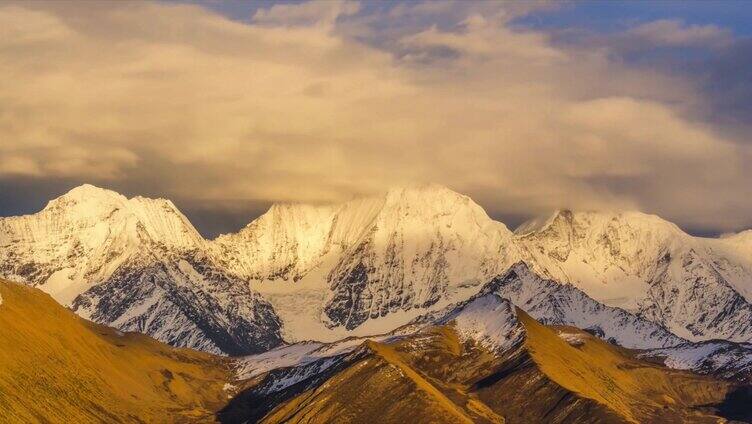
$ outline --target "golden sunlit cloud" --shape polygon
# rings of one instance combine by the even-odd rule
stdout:
[[[195,5],[108,2],[96,5],[50,3],[2,5],[0,11],[0,107],[0,176],[22,175],[31,177],[157,181],[167,197],[327,202],[414,181],[433,181],[472,195],[491,211],[533,215],[556,207],[640,209],[660,214],[684,224],[733,228],[748,223],[752,203],[747,192],[749,149],[722,138],[711,126],[690,119],[685,112],[703,100],[685,80],[611,61],[608,51],[566,48],[553,44],[544,33],[514,29],[508,19],[521,13],[517,5],[496,4],[481,15],[471,9],[451,27],[437,25],[401,32],[399,38],[379,43],[361,39],[379,30],[369,26],[377,17],[352,16],[362,10],[357,3],[337,2],[271,6],[238,23]],[[634,29],[642,36],[670,43],[693,43],[725,36],[710,28],[685,28],[667,22]],[[456,2],[392,9],[393,17],[441,13]],[[340,26],[342,17],[353,18]]]

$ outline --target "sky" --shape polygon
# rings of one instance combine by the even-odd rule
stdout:
[[[739,1],[687,2],[473,2],[469,1],[383,2],[334,1],[318,2],[172,1],[152,2],[3,2],[0,6],[0,132],[0,217],[37,212],[51,199],[84,182],[113,189],[124,194],[171,198],[206,237],[239,229],[275,202],[334,203],[381,192],[393,186],[425,182],[440,183],[469,196],[509,227],[559,208],[579,210],[637,210],[662,216],[694,234],[712,235],[752,228],[752,8]]]

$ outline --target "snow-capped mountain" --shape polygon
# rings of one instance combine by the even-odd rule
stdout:
[[[38,214],[0,219],[0,253],[5,277],[21,280],[43,289],[64,305],[69,305],[76,296],[90,287],[93,282],[105,279],[124,261],[146,246],[158,246],[170,249],[187,250],[199,248],[203,240],[186,218],[180,213],[170,201],[161,199],[155,200],[137,197],[129,199],[112,191],[100,189],[90,185],[83,185],[52,201]]]
[[[4,277],[28,283],[45,291],[62,304],[70,307],[80,315],[123,330],[143,332],[173,345],[234,354],[250,353],[267,349],[280,343],[280,323],[271,306],[239,280],[228,275],[204,254],[205,242],[183,214],[168,200],[136,197],[130,199],[111,191],[85,184],[52,201],[38,214],[0,219],[0,271]]]
[[[665,347],[687,340],[724,339],[741,342],[752,340],[752,231],[716,239],[694,238],[661,218],[636,212],[607,213],[559,211],[547,219],[523,225],[513,233],[467,197],[435,184],[393,189],[384,194],[327,206],[279,204],[238,232],[205,241],[169,200],[130,198],[85,184],[52,201],[38,214],[0,219],[0,275],[39,287],[81,315],[123,329],[145,332],[172,344],[234,354],[261,351],[285,341],[316,340],[330,342],[345,338],[387,333],[427,313],[444,310],[475,296],[490,280],[499,293],[544,322],[582,327],[629,347]],[[522,260],[536,274],[505,280],[505,270]]]
[[[324,310],[330,326],[343,326],[348,329],[354,328],[371,318],[383,317],[394,312],[428,307],[453,296],[461,288],[477,286],[503,269],[505,259],[509,256],[511,233],[504,225],[491,220],[479,206],[466,197],[436,185],[418,189],[390,191],[356,240],[345,245],[341,258],[327,276],[333,295]],[[348,208],[343,213],[351,214],[359,212]]]
[[[482,208],[466,197],[436,184],[393,189],[383,195],[359,199],[329,208],[294,205],[274,207],[236,235],[223,236],[212,242],[213,252],[237,274],[254,281],[254,285],[273,305],[285,323],[285,333],[289,341],[311,339],[332,341],[342,337],[375,334],[389,331],[432,309],[436,309],[471,297],[491,277],[501,272],[518,256],[511,232],[504,225],[489,218]],[[250,259],[254,255],[262,260]]]
[[[522,226],[517,232],[518,245],[525,251],[523,258],[536,272],[558,281],[573,284],[595,299],[607,305],[622,307],[663,326],[682,338],[695,341],[719,338],[737,341],[752,340],[752,308],[747,297],[752,287],[752,273],[742,248],[733,246],[741,243],[734,238],[710,239],[691,237],[673,224],[654,216],[635,212],[615,213],[578,213],[559,211],[540,226]]]

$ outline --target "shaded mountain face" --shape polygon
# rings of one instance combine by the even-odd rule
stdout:
[[[213,422],[214,413],[226,403],[228,394],[224,389],[227,382],[234,379],[228,359],[186,349],[175,349],[140,334],[125,333],[80,319],[41,291],[22,285],[0,280],[0,296],[3,300],[0,306],[0,423],[54,422]]]
[[[119,267],[103,282],[78,295],[71,305],[71,309],[83,317],[114,326],[124,331],[135,331],[150,335],[173,346],[188,347],[214,353],[240,355],[264,351],[279,345],[281,340],[279,329],[281,325],[271,306],[240,280],[214,267],[206,257],[194,253],[178,255],[166,254],[159,258],[138,255],[131,258]]]
[[[397,188],[385,194],[331,206],[277,205],[237,233],[205,241],[170,201],[126,197],[91,186],[82,186],[53,201],[38,214],[0,219],[0,275],[43,289],[82,316],[123,329],[144,332],[170,344],[234,355],[261,352],[285,342],[316,340],[327,342],[389,332],[427,313],[445,310],[474,296],[493,280],[495,290],[543,322],[578,326],[627,347],[660,348],[688,341],[720,339],[743,343],[752,340],[752,239],[747,232],[717,240],[691,237],[672,224],[654,216],[637,213],[575,213],[561,210],[547,219],[521,226],[515,233],[489,217],[473,200],[438,185]],[[525,276],[505,282],[504,272],[521,261],[542,278]]]
[[[245,359],[241,371],[255,370],[240,392],[219,414],[221,422],[458,422],[462,423],[541,422],[672,422],[709,423],[719,421],[733,405],[733,397],[742,387],[732,383],[673,370],[635,359],[627,352],[571,327],[552,328],[541,324],[494,293],[477,297],[438,317],[430,318],[414,333],[397,332],[378,341],[361,340],[344,348],[341,343],[290,346]]]

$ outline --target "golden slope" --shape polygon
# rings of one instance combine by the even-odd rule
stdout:
[[[4,301],[0,305],[0,423],[27,422],[175,422],[214,421],[213,412],[226,403],[227,397],[222,388],[231,375],[223,359],[206,354],[182,349],[175,349],[138,334],[124,334],[79,318],[39,290],[0,280],[0,295]]]
[[[391,348],[375,342],[368,342],[362,347],[369,352],[366,356],[330,378],[323,384],[315,388],[304,392],[281,404],[262,419],[264,423],[300,422],[319,423],[398,423],[451,423],[466,424],[474,421],[457,405],[446,397],[443,393],[405,364]]]
[[[434,327],[390,344],[366,342],[337,368],[312,384],[301,382],[299,390],[291,387],[286,394],[266,394],[262,391],[253,392],[253,384],[248,388],[246,406],[253,420],[270,423],[293,422],[321,423],[356,422],[400,423],[465,423],[469,421],[481,423],[601,423],[658,422],[716,423],[725,421],[711,405],[722,405],[734,384],[667,368],[634,359],[629,352],[573,328],[565,331],[578,333],[583,343],[573,346],[559,337],[556,329],[542,325],[519,310],[518,316],[526,331],[525,340],[499,357],[471,342],[461,343],[451,325]],[[243,421],[242,400],[230,406],[225,416],[227,423]],[[266,403],[277,405],[269,413],[254,411],[254,406]]]
[[[718,417],[701,410],[700,406],[720,403],[733,387],[730,383],[680,371],[672,370],[632,358],[624,350],[575,329],[568,329],[567,332],[576,332],[583,341],[576,346],[571,345],[558,336],[556,331],[537,322],[519,309],[517,315],[527,330],[526,347],[533,360],[546,376],[564,388],[582,397],[593,400],[607,407],[628,422],[718,422]]]

